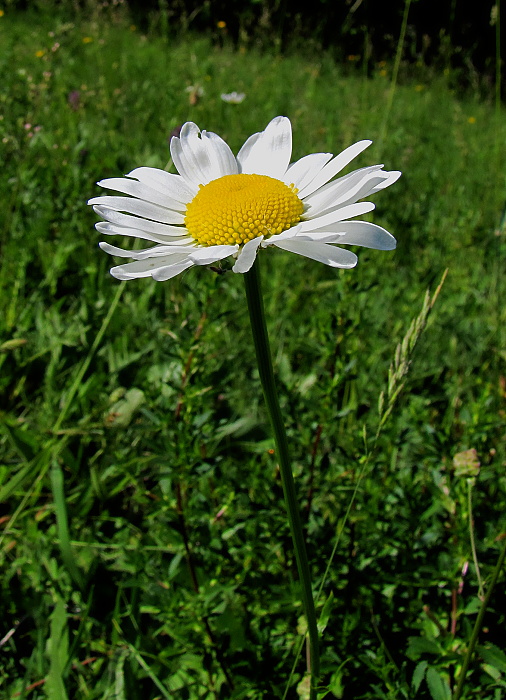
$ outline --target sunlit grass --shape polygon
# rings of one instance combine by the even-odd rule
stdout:
[[[487,103],[453,95],[444,76],[400,81],[386,122],[392,65],[379,65],[370,77],[335,65],[327,56],[277,56],[216,46],[197,36],[180,43],[144,36],[128,22],[74,21],[7,13],[0,18],[2,37],[1,145],[0,382],[3,398],[0,481],[2,507],[2,612],[5,660],[0,677],[5,696],[48,697],[42,679],[58,690],[63,677],[69,698],[156,698],[164,687],[169,697],[281,698],[295,650],[294,625],[301,612],[294,602],[293,564],[279,481],[254,365],[241,279],[198,268],[164,285],[141,279],[122,287],[106,273],[110,260],[98,250],[93,213],[84,203],[98,192],[95,181],[143,166],[168,167],[170,132],[188,119],[225,137],[234,149],[277,114],[289,115],[295,128],[294,158],[319,150],[336,152],[362,137],[376,141],[355,167],[378,160],[405,173],[396,187],[381,193],[374,218],[399,238],[395,254],[362,250],[358,269],[341,273],[278,251],[265,252],[265,300],[282,398],[286,404],[300,496],[308,524],[309,552],[318,584],[378,421],[377,405],[397,345],[420,310],[426,288],[435,288],[446,268],[449,274],[413,363],[404,395],[384,431],[351,510],[324,592],[335,600],[324,638],[322,669],[336,696],[376,698],[407,697],[417,661],[428,660],[444,678],[449,677],[473,623],[478,583],[472,563],[462,579],[464,563],[472,562],[466,489],[451,470],[454,455],[475,447],[482,466],[473,494],[477,549],[483,576],[492,568],[505,505],[503,413],[499,402],[504,398],[501,281],[504,259],[504,113]],[[51,468],[63,475],[72,550],[87,582],[84,595],[74,585],[59,546]],[[494,665],[476,663],[470,681],[475,697],[490,698]],[[501,645],[504,617],[498,600],[487,622],[489,643]],[[247,95],[241,104],[226,104],[219,95],[237,90]],[[130,410],[133,388],[143,392],[143,400]],[[451,628],[452,613],[458,620],[456,637],[441,631]],[[47,641],[60,646],[51,661]]]

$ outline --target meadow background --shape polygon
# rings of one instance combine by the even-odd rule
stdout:
[[[375,142],[351,167],[379,162],[404,172],[399,183],[377,196],[374,220],[398,237],[395,253],[360,250],[357,269],[341,272],[277,250],[262,255],[266,312],[308,544],[322,630],[322,698],[450,699],[469,643],[476,616],[506,536],[504,309],[506,118],[502,102],[498,4],[489,52],[474,61],[474,44],[454,45],[451,32],[425,40],[409,17],[427,2],[398,3],[383,34],[365,21],[340,24],[333,43],[322,0],[316,24],[296,20],[295,6],[245,3],[242,13],[232,5],[204,4],[199,12],[182,3],[154,2],[144,14],[134,3],[6,3],[0,10],[0,148],[2,164],[0,222],[0,696],[5,699],[304,698],[301,607],[282,491],[254,358],[241,276],[198,268],[164,284],[142,279],[121,284],[107,274],[113,260],[97,249],[96,216],[85,202],[100,192],[95,182],[144,165],[170,169],[169,139],[186,119],[222,135],[236,152],[246,138],[280,113],[293,120],[295,159],[317,150],[336,153],[363,137]],[[505,592],[502,578],[490,599],[462,698],[506,698]],[[399,398],[388,394],[389,369],[429,289],[433,295],[446,270],[448,274],[415,349],[406,341],[400,355],[410,363]],[[241,104],[226,104],[219,95],[235,90],[246,94]]]

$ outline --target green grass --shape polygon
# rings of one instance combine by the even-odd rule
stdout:
[[[0,318],[1,460],[0,472],[2,592],[0,598],[0,695],[9,699],[282,698],[295,660],[301,611],[279,476],[256,370],[241,276],[197,268],[165,284],[142,279],[121,285],[106,273],[112,260],[98,250],[94,214],[85,202],[97,193],[96,180],[122,174],[140,165],[167,167],[170,131],[189,119],[224,136],[234,150],[278,113],[292,118],[295,158],[320,150],[336,152],[363,137],[376,142],[352,167],[378,162],[404,173],[398,184],[376,197],[375,220],[398,237],[396,253],[359,250],[358,268],[340,272],[276,250],[262,256],[266,309],[315,584],[318,590],[338,534],[337,545],[318,607],[328,600],[322,648],[322,680],[337,698],[445,698],[461,667],[479,605],[479,582],[470,546],[468,484],[453,468],[454,456],[474,447],[482,466],[472,490],[475,541],[482,580],[492,575],[505,525],[504,355],[502,277],[504,266],[504,109],[450,91],[449,77],[424,72],[424,83],[403,65],[389,112],[391,66],[379,66],[371,78],[322,56],[278,56],[215,46],[200,36],[177,42],[142,36],[118,15],[75,20],[7,13],[0,18],[2,86],[0,94],[1,202]],[[492,596],[463,698],[505,698],[504,591],[500,585]],[[419,312],[428,286],[434,291],[446,267],[449,274],[414,354],[407,385],[375,444],[379,395],[386,387],[396,347]],[[248,94],[241,106],[222,103],[219,93],[235,90]],[[305,665],[299,660],[286,697],[295,698]],[[192,106],[186,88],[202,86],[203,96]]]

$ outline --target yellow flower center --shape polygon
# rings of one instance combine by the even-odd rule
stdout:
[[[185,225],[188,231],[198,244],[205,246],[228,244],[243,244],[261,235],[268,237],[288,229],[299,221],[303,210],[303,203],[297,196],[298,191],[293,184],[289,186],[278,180],[264,175],[248,174],[226,175],[200,187],[199,191],[186,208]]]

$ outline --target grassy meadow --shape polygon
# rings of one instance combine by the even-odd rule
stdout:
[[[225,138],[234,151],[278,114],[290,117],[294,131],[294,159],[319,150],[336,153],[364,137],[375,143],[351,165],[353,169],[381,161],[387,170],[403,170],[401,181],[376,196],[373,220],[397,236],[395,253],[357,249],[360,264],[352,271],[336,270],[279,250],[267,249],[261,257],[268,326],[303,517],[322,633],[322,698],[450,700],[506,535],[504,308],[506,118],[495,98],[460,92],[451,73],[438,75],[425,66],[382,63],[366,76],[354,58],[338,66],[326,54],[309,49],[285,54],[229,45],[224,27],[209,36],[187,35],[177,40],[140,32],[122,12],[77,16],[6,11],[0,17],[1,256],[0,261],[0,697],[35,700],[276,699],[305,698],[302,611],[276,456],[260,389],[241,276],[198,267],[164,284],[144,279],[120,283],[107,273],[113,259],[98,250],[97,218],[86,201],[102,192],[95,183],[142,165],[170,169],[169,137],[187,119]],[[488,600],[462,698],[506,699],[505,590],[501,577]],[[427,289],[433,297],[446,270],[447,276],[415,346],[410,324],[421,314]],[[242,104],[227,104],[219,96],[234,90],[247,94]]]

